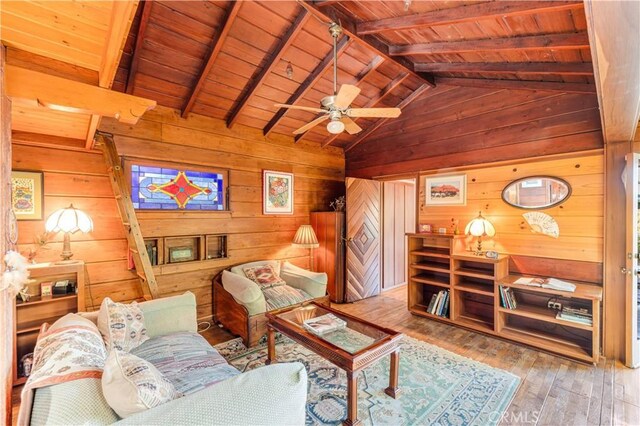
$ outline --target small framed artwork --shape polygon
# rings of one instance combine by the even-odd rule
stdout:
[[[462,174],[460,175],[453,175],[426,177],[425,182],[425,205],[432,206],[462,206],[466,205],[466,175]]]
[[[44,297],[48,297],[52,296],[52,292],[53,284],[52,282],[42,282],[41,285],[41,296]]]
[[[172,247],[168,248],[169,258],[169,263],[176,263],[183,262],[192,261],[196,260],[194,249],[192,246],[183,246],[181,247]]]
[[[263,170],[263,214],[293,214],[294,196],[294,174],[267,170]]]
[[[44,198],[43,193],[43,173],[41,172],[15,170],[11,172],[12,195],[12,208],[17,220],[43,220],[43,215]]]

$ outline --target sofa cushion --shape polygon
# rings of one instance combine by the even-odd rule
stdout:
[[[266,303],[265,298],[259,286],[254,282],[242,275],[237,274],[224,270],[221,278],[224,289],[229,292],[236,301],[247,308],[249,315],[253,315],[265,312],[266,310]]]
[[[150,339],[130,352],[152,363],[174,386],[177,391],[183,394],[191,394],[240,373],[238,370],[228,364],[225,360],[203,337],[196,333],[181,332],[173,334]]]
[[[296,266],[288,262],[284,262],[281,269],[281,277],[288,285],[304,291],[311,296],[315,298],[325,296],[328,278],[327,274],[323,272],[313,272]]]
[[[251,280],[258,284],[262,289],[269,288],[277,286],[286,285],[285,281],[281,279],[274,269],[272,265],[264,265],[262,266],[248,267],[243,270],[246,277]]]
[[[129,304],[114,303],[108,296],[102,302],[98,316],[98,328],[103,336],[108,352],[114,348],[123,351],[127,352],[145,341],[149,339],[145,326],[144,315],[136,302]]]
[[[149,362],[135,355],[114,348],[108,356],[102,378],[102,388],[104,397],[109,404],[120,417],[125,418],[136,413],[168,402],[181,396],[175,389],[172,383],[167,379]]]
[[[85,378],[36,389],[31,412],[30,425],[66,425],[77,424],[106,425],[116,422],[119,418],[104,398],[100,378]]]
[[[231,272],[242,276],[246,276],[243,269],[247,268],[266,265],[272,265],[277,275],[280,275],[280,261],[276,260],[262,260],[260,261],[256,261],[243,264],[235,266],[231,268]]]
[[[142,302],[138,304],[144,316],[144,321],[147,332],[147,336],[151,338],[159,336],[183,331],[190,332],[197,332],[197,311],[195,295],[191,292],[186,292],[181,295],[161,298]]]
[[[269,311],[286,307],[295,304],[300,303],[306,300],[313,299],[310,295],[303,291],[286,285],[282,286],[279,286],[266,289],[262,289],[265,296],[267,308]]]

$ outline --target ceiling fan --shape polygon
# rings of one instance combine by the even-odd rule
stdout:
[[[334,55],[333,66],[334,75],[333,80],[333,87],[334,91],[333,95],[325,97],[321,101],[321,107],[317,108],[284,104],[275,104],[276,107],[294,109],[315,112],[322,115],[292,133],[296,135],[304,133],[326,120],[330,120],[327,126],[327,132],[334,134],[342,133],[345,129],[349,134],[355,134],[361,132],[362,128],[356,124],[352,117],[380,118],[397,118],[401,113],[400,108],[351,108],[350,105],[357,97],[360,93],[361,89],[354,85],[344,84],[337,91],[337,40],[342,32],[342,28],[336,23],[330,24],[329,32],[333,39],[333,51]]]

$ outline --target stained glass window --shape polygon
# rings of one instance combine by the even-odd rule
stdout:
[[[134,208],[138,209],[159,210],[176,210],[180,209],[208,211],[215,210],[225,210],[225,176],[220,173],[185,170],[163,167],[146,166],[131,164],[131,195]]]

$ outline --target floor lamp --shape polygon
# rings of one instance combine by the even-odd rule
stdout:
[[[310,248],[311,264],[311,270],[314,271],[314,266],[313,249],[319,247],[319,243],[317,239],[316,235],[311,225],[301,225],[297,231],[294,237],[292,245],[298,248]]]

